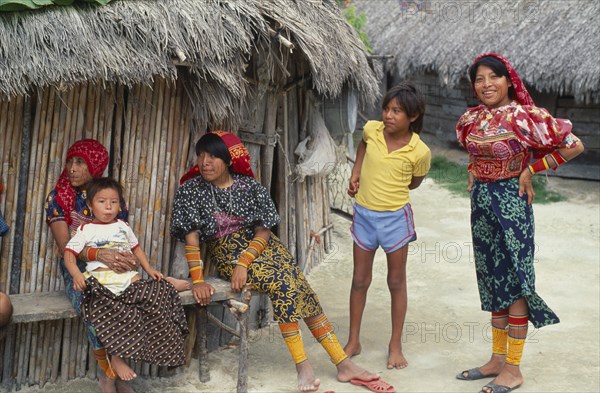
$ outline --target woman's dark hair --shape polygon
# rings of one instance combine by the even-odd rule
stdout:
[[[227,166],[231,167],[230,165],[232,160],[231,155],[224,141],[217,135],[209,132],[201,137],[196,144],[195,149],[196,155],[200,155],[200,153],[205,152],[223,160]]]
[[[480,59],[469,67],[469,76],[472,86],[475,82],[477,71],[480,65],[488,66],[496,75],[506,77],[509,82],[511,81],[510,76],[506,67],[504,63],[497,58],[492,56],[487,56]],[[509,98],[514,99],[514,89],[511,85],[508,90]]]
[[[86,187],[86,199],[87,203],[91,205],[93,199],[96,194],[102,190],[107,189],[112,189],[118,192],[120,202],[123,198],[124,193],[122,185],[117,181],[111,178],[107,177],[103,177],[90,180]]]
[[[392,100],[396,99],[401,107],[406,113],[408,117],[418,116],[415,121],[411,122],[409,128],[412,131],[418,134],[423,129],[423,120],[425,112],[425,100],[417,88],[413,85],[409,83],[401,83],[388,90],[383,99],[382,105],[382,109],[386,108]]]

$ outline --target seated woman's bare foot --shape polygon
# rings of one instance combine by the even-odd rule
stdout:
[[[359,342],[355,343],[353,343],[349,341],[344,348],[344,352],[350,357],[356,356],[360,354],[362,349],[361,345]]]
[[[364,381],[370,381],[380,379],[379,375],[371,373],[368,371],[356,365],[350,358],[346,358],[336,366],[338,371],[337,378],[340,382],[347,382],[353,379],[358,379]]]
[[[497,355],[493,354],[488,362],[478,368],[482,375],[487,376],[494,376],[499,374],[503,369],[505,362],[505,355]],[[462,374],[464,378],[468,378],[468,372],[466,369]]]
[[[390,347],[389,350],[387,366],[388,369],[402,369],[408,366],[408,363],[402,352],[401,348],[394,348]]]
[[[121,380],[128,381],[135,379],[137,376],[133,370],[118,356],[111,356],[111,365],[114,370]]]
[[[115,380],[110,378],[104,374],[99,377],[98,383],[102,391],[102,393],[117,393],[115,382],[117,382]]]
[[[179,292],[192,289],[191,288],[191,284],[186,280],[178,279],[171,277],[167,277],[166,280],[173,285],[178,292]]]
[[[510,388],[514,388],[519,386],[523,384],[524,380],[519,367],[514,365],[506,364],[498,375],[491,383],[498,385],[505,386]],[[486,386],[482,387],[482,391],[488,393],[493,393],[492,389]]]
[[[298,379],[298,390],[301,392],[314,392],[318,390],[320,385],[320,380],[315,377],[313,370],[308,360],[303,361],[303,362],[296,364],[297,375]]]

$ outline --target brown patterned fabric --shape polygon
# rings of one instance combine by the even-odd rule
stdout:
[[[143,361],[160,366],[176,366],[185,364],[184,338],[189,332],[180,297],[174,287],[165,280],[138,280],[131,284],[124,292],[117,296],[103,286],[94,278],[87,278],[88,286],[84,292],[84,298],[82,302],[82,316],[86,322],[92,323],[97,335],[109,354],[137,361]]]

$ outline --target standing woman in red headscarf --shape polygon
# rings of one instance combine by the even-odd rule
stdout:
[[[86,139],[75,142],[67,151],[65,166],[54,189],[48,195],[46,201],[46,222],[50,227],[55,243],[55,252],[59,257],[59,262],[65,285],[65,290],[77,314],[81,315],[81,304],[84,293],[74,290],[72,278],[65,266],[63,255],[65,247],[79,226],[92,220],[93,216],[86,203],[86,185],[93,178],[101,177],[108,163],[108,153],[105,147],[97,141],[92,139]],[[128,271],[137,266],[137,259],[130,253],[105,249],[87,248],[80,253],[80,259],[101,261],[112,269],[118,272]],[[104,392],[114,392],[116,375],[108,362],[106,352],[98,338],[94,329],[90,324],[86,323],[86,333],[99,365],[106,375],[101,377],[99,382]],[[123,199],[121,205],[121,210],[117,217],[123,221],[127,221],[127,212]],[[85,263],[78,261],[81,271],[85,271]],[[120,386],[121,391],[131,391],[127,386]]]
[[[535,291],[534,254],[534,219],[532,205],[534,194],[531,177],[546,170],[554,169],[579,155],[584,149],[582,142],[573,134],[571,121],[553,118],[545,108],[537,108],[516,72],[505,58],[495,53],[489,53],[477,57],[469,69],[469,77],[476,95],[482,104],[467,111],[457,123],[457,138],[469,153],[469,190],[471,194],[471,225],[476,271],[482,310],[491,312],[492,334],[492,357],[483,366],[464,371],[456,376],[463,381],[496,377],[493,381],[482,387],[482,393],[510,392],[520,386],[524,380],[519,368],[529,321],[537,328],[560,322],[558,318]]]
[[[234,134],[219,131],[206,134],[196,143],[197,164],[181,180],[182,184],[175,194],[170,234],[186,243],[186,257],[192,278],[194,298],[201,305],[208,305],[214,290],[203,278],[203,264],[200,253],[200,243],[206,243],[208,259],[215,264],[220,276],[231,281],[232,290],[240,291],[248,282],[254,290],[267,294],[272,302],[274,317],[278,323],[285,342],[295,363],[298,376],[298,390],[303,391],[318,391],[320,382],[315,376],[306,355],[300,331],[299,321],[304,320],[313,335],[322,345],[337,368],[337,380],[359,384],[375,384],[383,389],[390,387],[375,375],[355,365],[345,353],[323,311],[316,295],[281,241],[271,232],[271,228],[279,223],[279,216],[267,190],[256,180],[250,166],[250,158],[245,147]]]

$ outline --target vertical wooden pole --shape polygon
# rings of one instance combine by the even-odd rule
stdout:
[[[10,289],[10,294],[17,294],[19,291],[21,275],[21,261],[23,253],[23,234],[25,219],[26,198],[18,198],[16,210],[16,219],[14,224],[15,244],[12,262]],[[27,195],[27,177],[29,169],[29,161],[28,159],[31,147],[31,97],[26,95],[24,105],[22,134],[19,171],[18,195]]]
[[[207,307],[203,307],[198,305],[197,308],[197,313],[198,313],[196,321],[198,331],[197,334],[198,337],[197,342],[199,346],[198,350],[199,362],[199,378],[201,382],[206,382],[210,381],[210,373],[208,363],[207,333],[208,316],[207,315]]]

